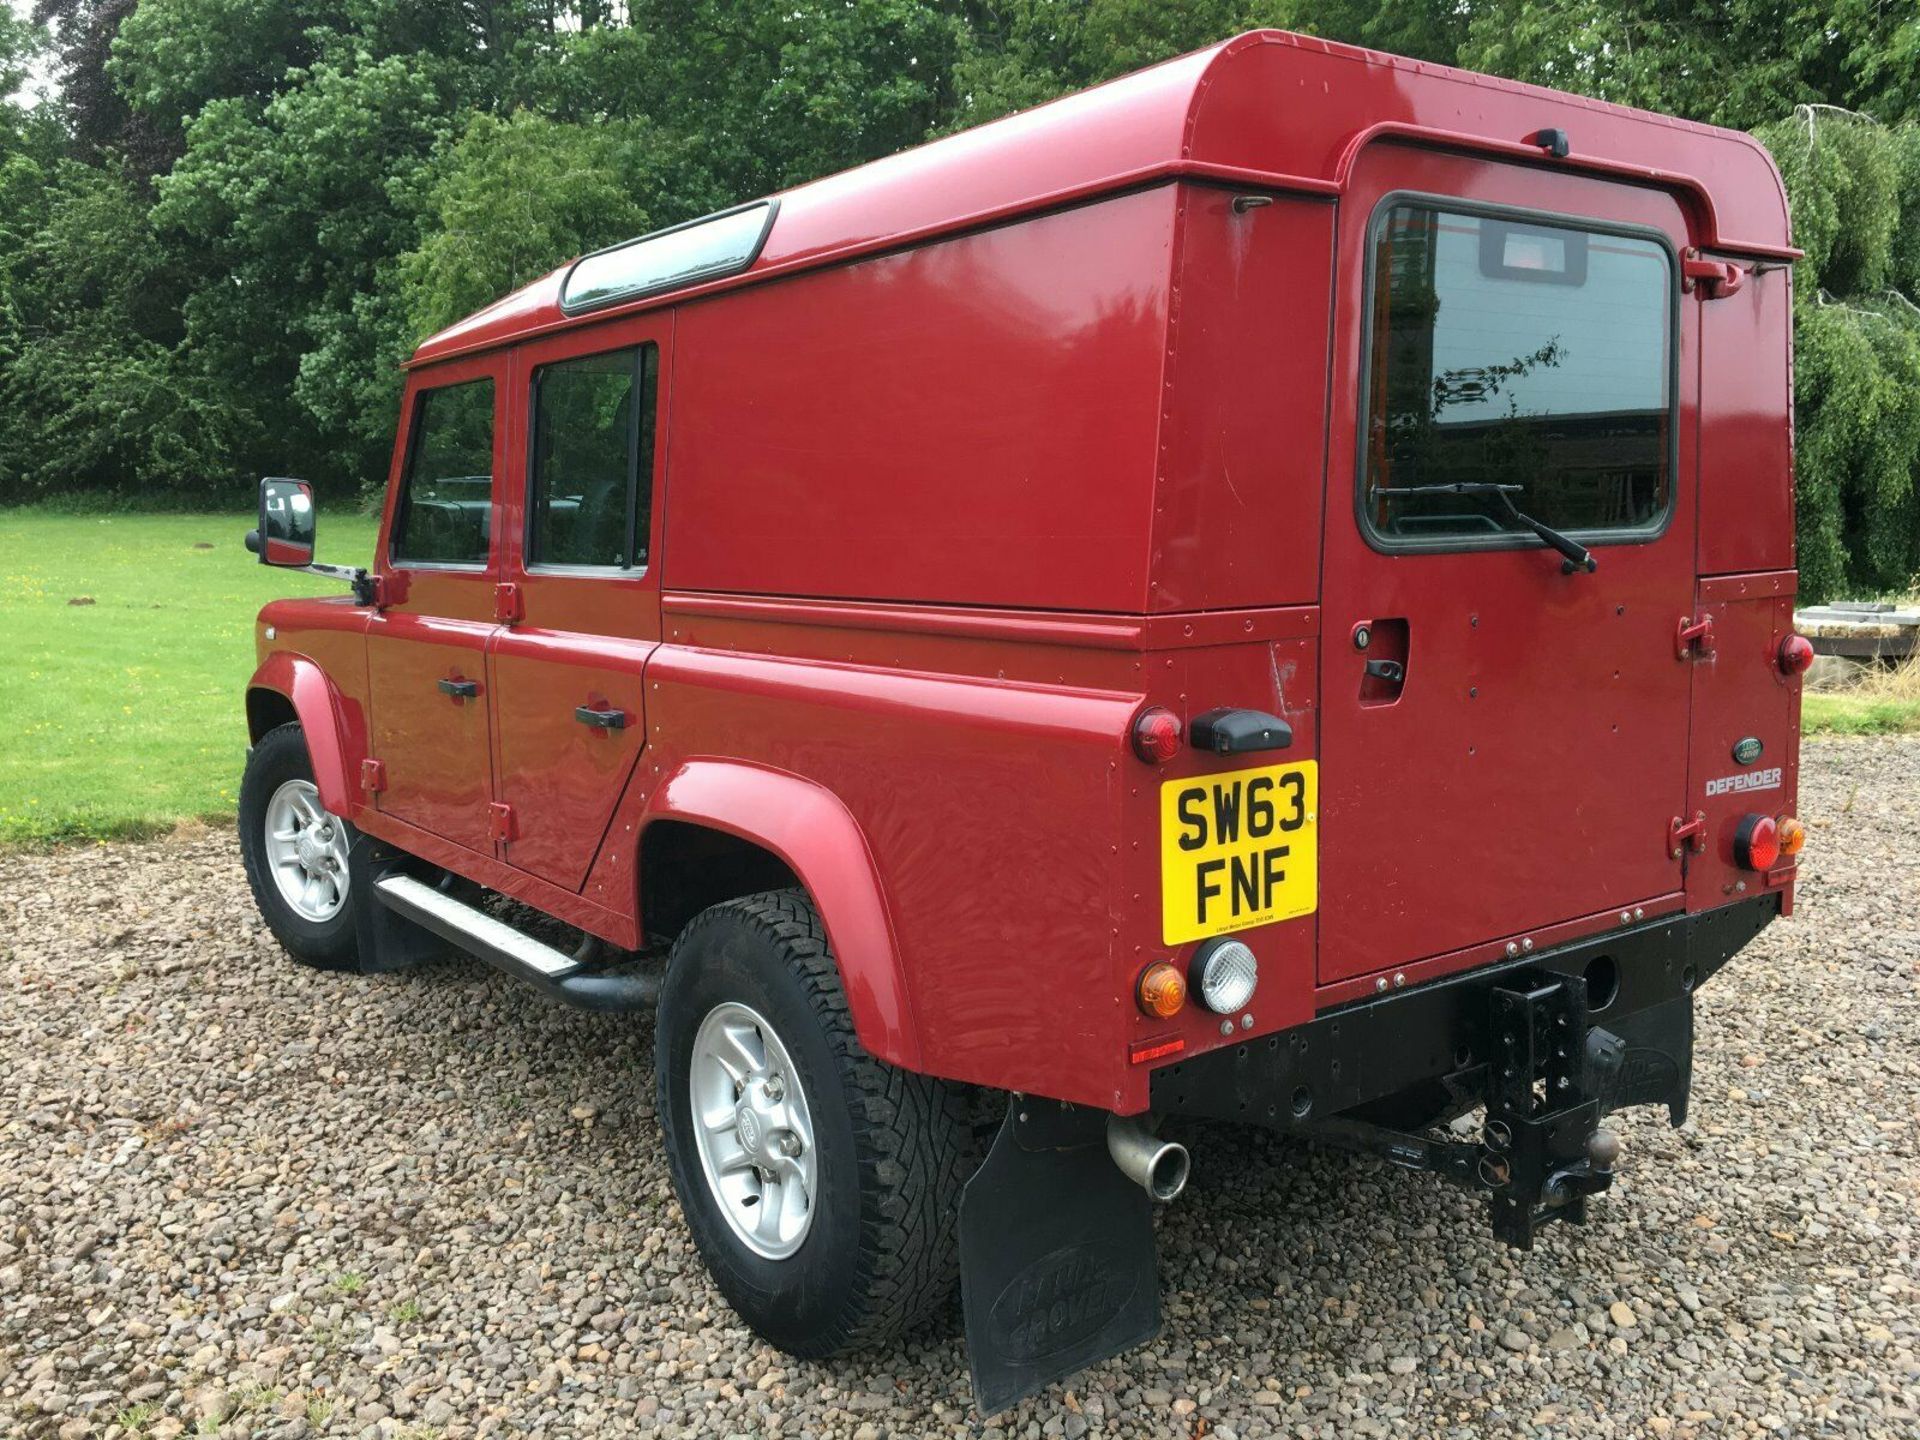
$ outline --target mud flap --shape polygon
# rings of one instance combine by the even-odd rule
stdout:
[[[1618,1062],[1589,1091],[1599,1097],[1603,1113],[1635,1105],[1666,1104],[1672,1126],[1684,1124],[1689,1107],[1694,1020],[1692,994],[1684,995],[1607,1023],[1623,1044]]]
[[[432,868],[362,832],[356,836],[348,855],[349,887],[354,899],[360,973],[390,973],[451,954],[453,948],[444,940],[373,899],[373,885],[380,877],[393,871],[433,873]]]
[[[1087,1367],[1155,1337],[1161,1326],[1151,1200],[1112,1161],[1105,1142],[1106,1113],[1016,1095],[988,1157],[965,1188],[960,1211],[961,1266],[964,1313],[975,1403],[985,1418]]]

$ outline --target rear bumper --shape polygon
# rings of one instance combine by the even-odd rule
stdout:
[[[1697,914],[1669,917],[1334,1010],[1295,1028],[1161,1068],[1150,1077],[1151,1108],[1157,1113],[1233,1120],[1310,1134],[1333,1117],[1438,1081],[1463,1110],[1488,1098],[1496,1049],[1495,992],[1547,981],[1581,977],[1588,982],[1587,1021],[1624,1042],[1624,1053],[1593,1069],[1579,1086],[1603,1113],[1635,1104],[1665,1103],[1676,1126],[1684,1120],[1691,1077],[1692,994],[1781,912],[1778,892]]]

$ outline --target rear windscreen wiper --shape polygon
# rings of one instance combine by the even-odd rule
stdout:
[[[1446,494],[1488,496],[1495,498],[1510,517],[1533,533],[1563,556],[1563,573],[1572,573],[1576,570],[1597,571],[1597,562],[1588,549],[1564,534],[1521,511],[1513,501],[1512,495],[1524,491],[1523,485],[1491,482],[1452,482],[1448,483],[1397,487],[1374,487],[1375,495],[1412,496]]]

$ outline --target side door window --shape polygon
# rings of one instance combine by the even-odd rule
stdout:
[[[527,566],[633,570],[646,568],[653,484],[652,470],[658,347],[645,345],[636,348],[551,363],[534,371]]]
[[[485,377],[422,392],[418,397],[403,492],[395,513],[390,555],[395,565],[441,565],[483,567],[488,560],[492,511],[494,382]]]

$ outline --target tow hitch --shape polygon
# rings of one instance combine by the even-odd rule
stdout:
[[[1622,1039],[1599,1027],[1588,1028],[1585,980],[1578,975],[1538,979],[1537,983],[1495,987],[1487,998],[1493,1053],[1489,1059],[1486,1115],[1478,1142],[1410,1134],[1343,1116],[1301,1128],[1311,1138],[1376,1155],[1404,1168],[1429,1171],[1489,1194],[1495,1236],[1521,1249],[1530,1249],[1538,1228],[1557,1219],[1583,1223],[1586,1199],[1609,1188],[1619,1153],[1618,1137],[1599,1126],[1602,1096],[1612,1093],[1628,1048]]]

